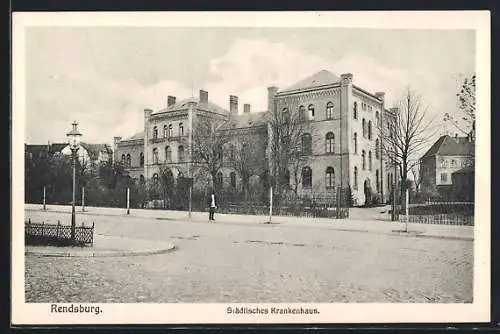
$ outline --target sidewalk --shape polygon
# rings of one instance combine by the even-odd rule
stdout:
[[[25,255],[60,257],[106,257],[127,256],[150,255],[166,253],[175,250],[175,245],[167,243],[139,239],[135,239],[96,234],[94,237],[94,245],[85,247],[67,247],[45,246],[25,246]]]
[[[404,223],[387,221],[317,218],[273,216],[271,226],[314,227],[343,231],[379,233],[384,234],[401,235],[398,231],[404,229]],[[81,207],[77,207],[77,214],[82,215],[96,215],[143,218],[165,220],[178,220],[185,221],[189,220],[187,211],[158,210],[144,209],[131,209],[129,215],[126,214],[126,209],[116,208],[86,207],[84,213],[81,212]],[[449,239],[470,240],[474,240],[474,226],[464,226],[410,223],[408,225],[409,236],[428,237]],[[270,220],[268,216],[230,214],[216,214],[216,223],[248,225],[264,224]],[[71,206],[50,205],[45,208],[47,212],[52,212],[71,213]],[[191,222],[204,222],[208,221],[208,213],[200,212],[192,212]],[[41,211],[43,206],[39,204],[25,204],[25,211]]]

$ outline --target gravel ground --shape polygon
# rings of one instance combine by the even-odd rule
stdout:
[[[246,225],[149,219],[96,216],[88,218],[95,221],[97,233],[102,234],[172,242],[178,247],[178,251],[161,255],[103,258],[62,258],[29,256],[25,257],[25,276],[26,302],[99,302],[122,303],[153,302],[169,303],[182,302],[375,302],[457,303],[472,302],[473,264],[473,241],[394,236],[371,233],[339,231],[323,228],[292,227],[281,225]],[[67,215],[43,212],[27,212],[26,216],[36,220],[54,221]]]

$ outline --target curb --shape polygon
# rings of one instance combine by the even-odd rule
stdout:
[[[175,245],[171,244],[168,248],[152,250],[138,251],[113,251],[91,252],[59,252],[29,251],[25,251],[25,256],[53,257],[116,257],[139,256],[154,255],[168,253],[178,249]]]

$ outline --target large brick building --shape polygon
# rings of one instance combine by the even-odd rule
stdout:
[[[371,93],[353,84],[353,75],[348,73],[339,77],[325,70],[323,70],[281,91],[276,87],[268,87],[268,110],[260,112],[250,112],[250,105],[245,104],[243,113],[238,112],[238,97],[229,95],[229,110],[208,101],[208,92],[201,90],[198,98],[190,98],[177,102],[175,97],[168,96],[166,108],[156,111],[144,110],[144,130],[129,138],[115,137],[114,159],[123,162],[134,177],[148,179],[157,177],[161,166],[168,166],[176,180],[180,175],[188,175],[193,167],[189,148],[191,147],[190,124],[195,124],[199,117],[208,117],[228,121],[228,128],[234,135],[235,141],[241,141],[244,137],[262,144],[263,160],[266,164],[270,161],[270,154],[267,143],[272,135],[272,131],[267,122],[267,115],[272,112],[279,112],[285,110],[297,110],[306,116],[307,130],[303,137],[305,159],[301,168],[300,182],[297,186],[299,195],[308,195],[318,193],[333,195],[338,186],[351,187],[357,204],[365,204],[365,187],[379,195],[382,201],[387,201],[391,185],[389,167],[382,157],[379,131],[384,127],[378,125],[393,114],[384,107],[384,93]],[[219,171],[224,187],[238,187],[239,177],[230,167],[224,167]],[[256,175],[262,180],[261,175]]]

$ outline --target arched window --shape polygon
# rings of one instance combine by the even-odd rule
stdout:
[[[315,115],[314,105],[312,104],[308,106],[309,115],[309,119],[312,119],[310,120],[314,119]]]
[[[154,173],[153,178],[153,182],[154,184],[158,184],[159,180],[159,177],[157,173]]]
[[[122,154],[121,158],[121,162],[124,163],[125,163],[126,156],[124,155],[126,154]]]
[[[379,154],[380,149],[380,145],[378,137],[376,140],[375,151],[375,158],[378,159],[380,158],[380,152]]]
[[[167,125],[164,125],[163,130],[163,137],[166,138],[168,137],[167,128],[168,130]]]
[[[371,140],[372,138],[372,124],[371,120],[369,121],[368,122],[368,139]]]
[[[312,185],[312,171],[310,167],[303,167],[302,170],[302,187],[304,188],[311,187]]]
[[[236,174],[235,172],[231,172],[230,175],[230,183],[232,188],[236,188]]]
[[[376,173],[376,188],[377,194],[380,190],[380,182],[379,175],[379,171],[377,168]]]
[[[334,153],[334,138],[335,140],[334,133],[332,132],[328,132],[326,135],[325,145],[326,147],[326,153]]]
[[[223,176],[222,172],[219,171],[216,175],[215,185],[218,190],[222,189],[223,187]]]
[[[300,106],[299,107],[299,116],[300,120],[305,121],[307,119],[306,110],[304,106],[302,105]]]
[[[178,156],[179,162],[184,162],[185,156],[185,151],[183,146],[179,146],[178,151]]]
[[[158,164],[159,162],[159,155],[158,148],[153,148],[153,162],[154,164]]]
[[[144,165],[144,155],[141,151],[140,156],[140,166],[143,167]]]
[[[284,185],[289,186],[290,184],[290,172],[287,168],[284,172],[283,179],[284,179],[283,181]]]
[[[230,144],[229,147],[229,156],[231,161],[234,161],[235,157],[235,149],[233,144]]]
[[[172,152],[170,146],[166,146],[165,149],[165,156],[166,162],[171,162],[172,160]]]
[[[130,167],[131,165],[131,155],[129,154],[127,154],[126,159],[126,165]]]
[[[353,187],[356,191],[358,188],[358,169],[356,165],[354,168],[354,176]]]
[[[358,154],[358,141],[357,134],[355,131],[354,136],[354,154]]]
[[[168,137],[172,137],[173,135],[173,126],[171,123],[168,128]]]
[[[216,158],[218,161],[219,159],[222,164],[223,158],[223,147],[220,143],[217,147]]]
[[[376,112],[376,126],[379,127],[380,127],[380,115],[378,109]]]
[[[157,126],[154,126],[153,129],[153,139],[157,139],[158,137],[158,130]]]
[[[358,106],[357,102],[354,102],[353,107],[353,119],[356,119],[357,121],[358,117]]]
[[[368,153],[369,170],[370,171],[372,171],[372,153],[370,150]]]
[[[145,182],[144,174],[143,176],[141,173],[139,180],[140,184],[144,184]]]
[[[335,175],[333,167],[328,167],[326,168],[325,179],[325,185],[327,189],[333,189],[335,185]]]
[[[366,138],[366,122],[364,118],[362,120],[362,130],[363,138]]]
[[[184,130],[183,123],[179,123],[179,136],[182,136],[180,137],[184,136]]]
[[[312,138],[310,134],[306,133],[307,134],[303,134],[301,140],[302,140],[301,144],[302,148],[302,154],[306,155],[310,155],[312,152]]]
[[[326,119],[328,120],[333,119],[333,110],[334,106],[332,102],[328,102],[326,108]]]
[[[366,170],[366,154],[365,150],[362,150],[362,170]]]

